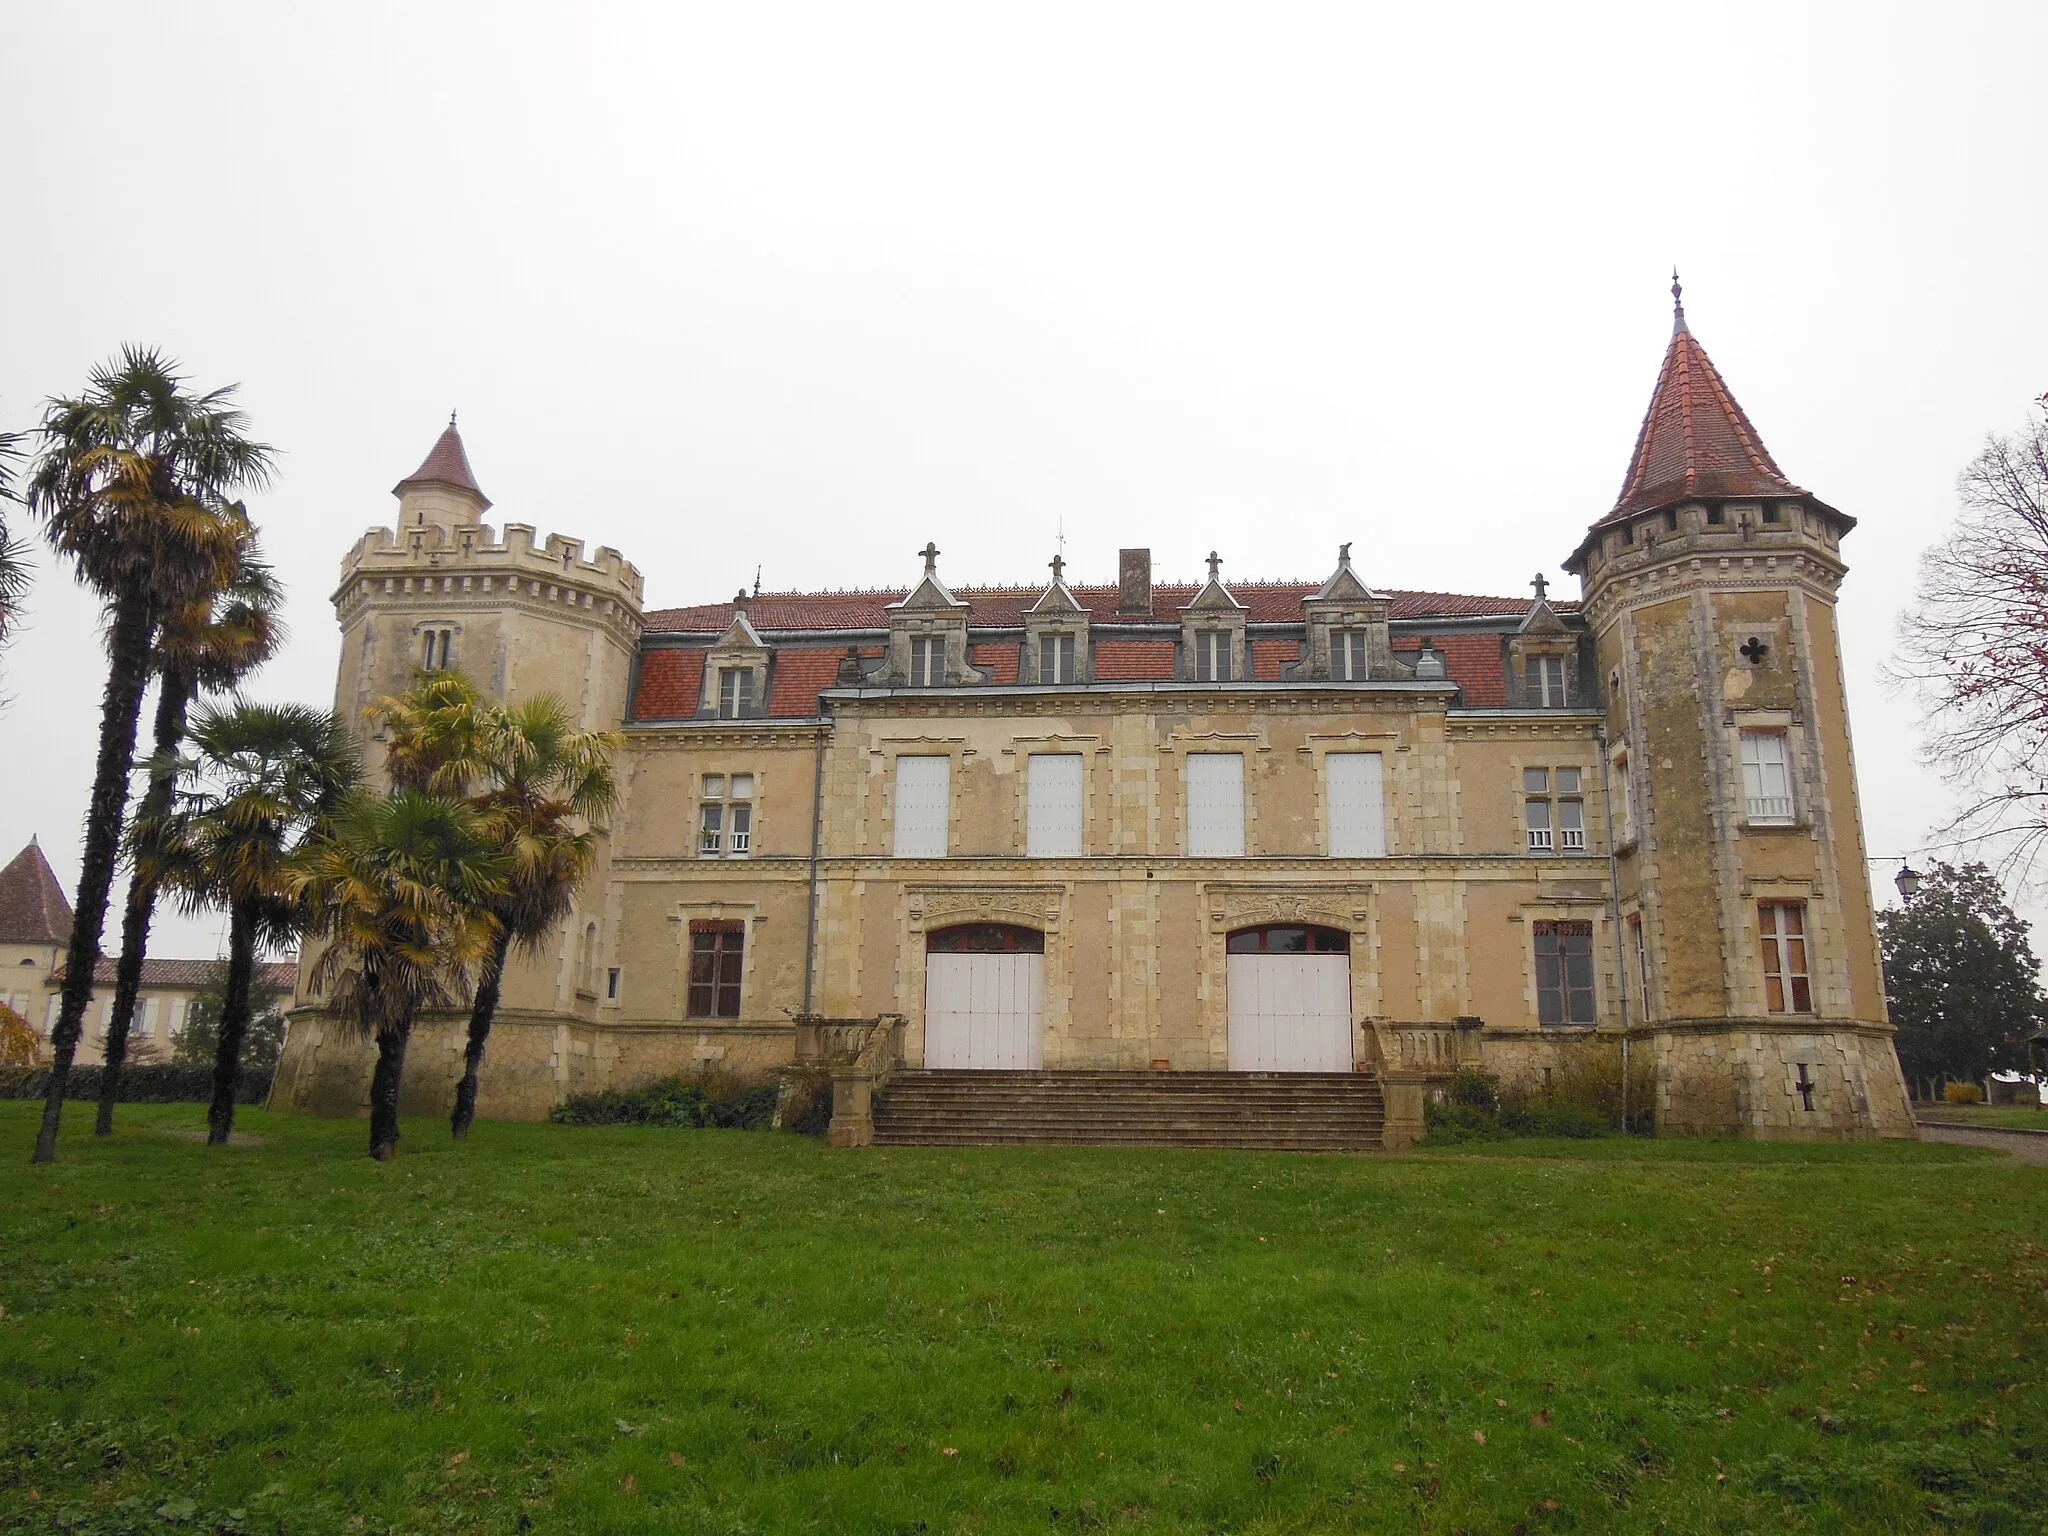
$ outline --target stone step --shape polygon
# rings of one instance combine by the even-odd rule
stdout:
[[[1367,1151],[1381,1147],[1384,1124],[1383,1093],[1375,1075],[1363,1073],[1292,1074],[1240,1073],[910,1071],[896,1074],[876,1100],[876,1141],[884,1145],[1089,1145],[1223,1147],[1313,1151]]]

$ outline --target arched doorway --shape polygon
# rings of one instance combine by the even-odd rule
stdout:
[[[1284,1072],[1339,1072],[1353,1069],[1353,1033],[1351,1017],[1349,935],[1341,930],[1305,925],[1270,925],[1233,931],[1227,938],[1226,976],[1229,1014],[1229,1069],[1235,1071]]]
[[[1044,934],[1036,930],[1002,923],[972,923],[935,930],[927,934],[927,955],[924,1065],[929,1069],[980,1070],[1036,1070],[1042,1066],[1042,1007],[1044,972]]]

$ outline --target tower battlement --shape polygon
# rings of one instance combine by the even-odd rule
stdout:
[[[352,605],[386,595],[439,596],[449,598],[517,597],[628,616],[637,631],[644,586],[641,571],[611,546],[601,546],[586,560],[583,541],[552,533],[538,541],[533,525],[505,523],[501,538],[494,538],[492,526],[479,522],[454,526],[374,527],[365,532],[342,560],[341,580],[332,599],[345,618]]]

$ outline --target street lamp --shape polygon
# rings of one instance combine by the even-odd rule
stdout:
[[[1904,863],[1894,879],[1903,902],[1910,902],[1920,888],[1923,877],[1908,863]]]

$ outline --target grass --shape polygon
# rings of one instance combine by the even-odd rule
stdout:
[[[1930,1123],[1950,1123],[2039,1130],[2048,1130],[2048,1108],[2024,1106],[1992,1106],[1979,1105],[1961,1106],[1938,1104],[1916,1107],[1916,1115]]]
[[[29,1167],[34,1105],[0,1106],[0,1530],[385,1532],[1620,1531],[2041,1531],[2048,1499],[2048,1175],[1972,1147],[1520,1142],[1394,1158],[1043,1149],[839,1151],[770,1133],[483,1125],[458,1149],[437,1125],[411,1122],[397,1163],[368,1162],[362,1125],[243,1114],[265,1145],[211,1150],[176,1135],[201,1123],[197,1107],[125,1107],[118,1137],[95,1144],[77,1116],[55,1167]]]

